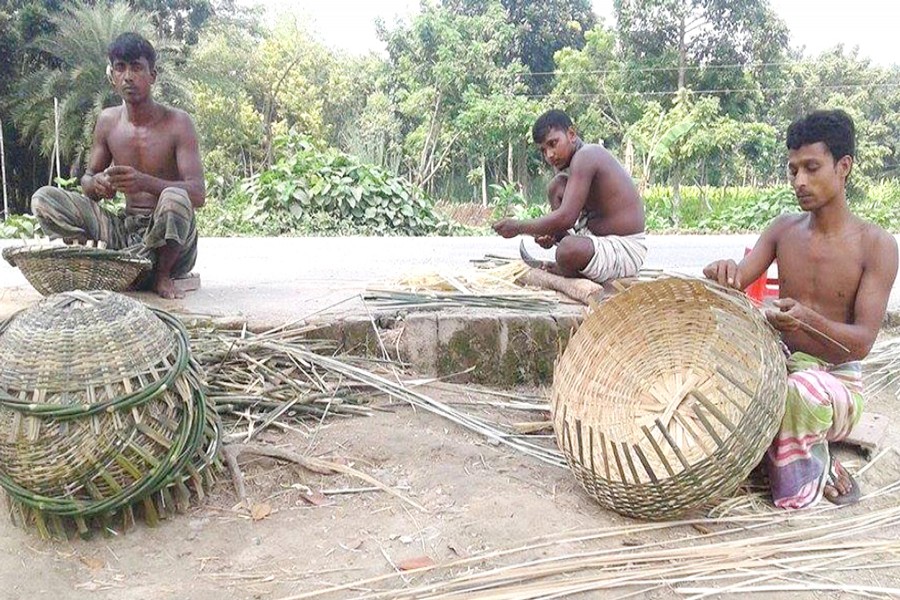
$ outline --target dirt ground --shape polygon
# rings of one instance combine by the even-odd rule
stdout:
[[[601,509],[580,487],[567,469],[548,466],[480,438],[441,418],[406,406],[393,405],[371,417],[337,418],[293,432],[265,432],[264,441],[314,456],[342,460],[397,490],[426,510],[419,510],[382,491],[335,493],[369,485],[344,475],[319,475],[267,459],[246,459],[243,465],[258,520],[235,508],[237,499],[227,475],[222,477],[203,504],[154,528],[141,524],[123,536],[50,543],[12,526],[6,516],[0,516],[0,599],[173,599],[216,600],[283,597],[392,572],[399,564],[425,556],[439,564],[484,552],[514,547],[540,536],[626,526],[637,522]],[[864,491],[900,479],[900,456],[889,452],[863,479]],[[900,587],[900,567],[886,570],[849,572],[844,580],[885,587]],[[655,535],[676,538],[698,534],[692,527],[680,526],[659,533],[603,542],[614,548],[645,542]],[[897,417],[900,403],[891,392],[870,400],[870,409]],[[527,552],[523,556],[534,558],[579,551],[579,544],[569,543]],[[839,598],[847,595],[833,592],[786,593],[783,597]],[[848,509],[861,514],[897,500],[895,496]],[[670,589],[662,588],[646,597],[682,597]],[[874,537],[897,539],[899,530],[879,531]],[[444,401],[463,400],[466,394],[439,393]],[[900,447],[900,438],[895,427],[886,443]],[[535,415],[503,414],[511,420],[529,420]],[[581,597],[619,597],[624,591],[615,594],[593,593]],[[357,592],[345,590],[328,598],[353,597]],[[389,585],[400,588],[405,583],[397,577]],[[478,567],[496,566],[489,560]]]

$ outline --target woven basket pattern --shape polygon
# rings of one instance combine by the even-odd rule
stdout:
[[[776,335],[759,312],[741,295],[729,294],[702,281],[684,278],[664,278],[635,285],[594,308],[572,339],[556,366],[552,396],[552,410],[557,442],[580,484],[603,506],[629,516],[658,520],[675,518],[692,509],[731,494],[758,463],[775,435],[783,415],[787,378],[785,362]]]
[[[178,321],[163,311],[152,311],[134,300],[112,292],[74,291],[49,297],[0,324],[0,360],[6,365],[0,378],[0,484],[15,501],[44,515],[78,518],[105,516],[148,498],[158,491],[196,477],[214,459],[218,446],[218,425],[213,408],[207,405],[199,370],[190,358],[187,334]]]
[[[47,295],[74,290],[101,290],[126,291],[142,273],[152,268],[152,261],[125,252],[80,246],[26,246],[4,248],[1,255],[13,266],[17,266],[28,281],[40,294]]]

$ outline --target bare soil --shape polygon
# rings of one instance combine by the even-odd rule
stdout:
[[[174,599],[215,600],[282,597],[392,572],[406,561],[426,556],[439,564],[491,550],[510,548],[539,536],[623,526],[637,522],[600,508],[579,486],[567,469],[552,467],[490,443],[438,417],[406,406],[392,405],[370,417],[334,418],[306,430],[263,433],[262,441],[308,455],[341,460],[387,484],[425,508],[423,512],[386,493],[375,491],[335,493],[369,486],[345,475],[320,475],[268,459],[246,459],[243,467],[256,518],[239,506],[228,475],[223,475],[203,504],[152,529],[143,523],[124,535],[66,542],[40,540],[35,533],[14,528],[6,517],[0,519],[0,599]],[[900,479],[900,458],[892,452],[865,474],[864,492]],[[900,568],[854,572],[846,579],[886,587],[900,587]],[[897,416],[900,403],[892,392],[870,399],[870,410]],[[524,554],[533,558],[578,550],[577,545],[565,544]],[[692,527],[680,526],[655,534],[674,538],[698,535]],[[525,422],[535,414],[493,412],[490,416]],[[788,593],[782,597],[844,597],[833,592]],[[610,539],[611,547],[645,542],[651,534],[642,534],[638,539]],[[852,470],[865,462],[852,450],[846,452]],[[679,597],[670,589],[662,588],[648,597]],[[894,427],[886,444],[900,446],[900,436]],[[865,503],[847,510],[866,512],[874,505]],[[887,539],[896,539],[899,531],[880,532]],[[355,593],[347,590],[329,597],[351,597]],[[444,401],[465,399],[443,392]],[[398,577],[391,586],[405,585]]]

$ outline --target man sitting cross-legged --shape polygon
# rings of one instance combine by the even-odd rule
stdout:
[[[568,177],[553,179],[550,194],[564,190],[558,207],[551,198],[551,213],[539,218],[528,220],[504,219],[493,225],[494,230],[506,239],[518,235],[532,235],[545,249],[556,245],[556,262],[547,266],[550,271],[566,277],[584,277],[600,283],[610,279],[636,276],[646,257],[644,206],[630,176],[614,157],[600,145],[584,143],[577,134],[569,117],[561,111],[551,110],[539,116],[532,129],[533,140],[540,146],[544,159],[560,173],[566,172]]]
[[[788,394],[781,428],[765,457],[774,503],[782,508],[803,508],[825,497],[835,503],[849,503],[859,498],[858,486],[831,453],[829,442],[845,439],[862,414],[863,402],[860,362],[870,351],[881,325],[898,268],[897,242],[885,230],[850,213],[846,196],[846,182],[854,163],[855,131],[852,120],[842,111],[817,111],[791,124],[787,133],[789,179],[803,213],[780,216],[763,232],[753,250],[737,265],[733,260],[718,260],[704,268],[706,277],[740,290],[756,279],[777,259],[780,297],[766,313],[768,320],[779,332],[789,354]]]
[[[81,181],[85,196],[48,186],[38,190],[32,197],[32,210],[44,231],[53,237],[82,242],[89,240],[104,241],[110,249],[134,248],[154,261],[153,287],[161,297],[172,298],[184,296],[175,287],[173,277],[188,273],[194,265],[197,254],[197,235],[193,211],[205,203],[205,186],[196,133],[190,117],[182,111],[167,107],[154,101],[150,92],[157,76],[155,51],[149,42],[137,34],[125,33],[114,40],[108,50],[110,79],[124,103],[102,111],[97,121],[88,168]],[[101,208],[96,201],[114,196],[121,191],[127,201],[124,215],[114,214]]]

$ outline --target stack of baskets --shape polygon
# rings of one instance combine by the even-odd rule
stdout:
[[[569,343],[556,368],[552,396],[553,419],[558,444],[580,483],[601,505],[629,516],[657,520],[676,518],[690,510],[731,494],[757,465],[776,434],[783,413],[787,381],[785,361],[775,332],[743,295],[729,293],[698,279],[664,278],[635,285],[594,308]]]
[[[151,260],[128,252],[90,246],[39,244],[27,244],[22,246],[4,248],[1,255],[10,265],[17,267],[36,290],[44,295],[74,290],[101,290],[126,291],[144,274],[153,269]]]
[[[136,508],[151,524],[188,505],[192,490],[202,497],[204,480],[219,448],[219,424],[214,408],[207,404],[202,377],[191,356],[186,329],[172,316],[115,293],[104,291],[75,291],[54,295],[0,323],[0,484],[10,497],[14,522],[36,527],[43,536],[66,536],[73,526],[84,536],[97,524],[106,529],[126,528],[133,522]]]

